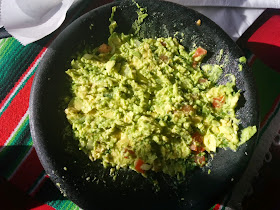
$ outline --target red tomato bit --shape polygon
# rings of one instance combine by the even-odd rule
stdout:
[[[99,46],[98,51],[100,53],[109,53],[110,52],[112,48],[108,45],[107,44],[103,44]]]
[[[207,50],[204,49],[200,47],[198,47],[195,52],[193,56],[192,56],[194,60],[193,61],[193,65],[192,63],[193,68],[197,68],[196,67],[198,63],[199,62],[204,58],[207,53]]]
[[[131,157],[136,157],[135,152],[133,150],[126,148],[123,150],[125,151],[123,152],[127,155],[133,156]],[[128,156],[124,156],[126,157],[124,158],[128,158]],[[128,153],[129,154],[127,154],[127,153]]]
[[[132,155],[135,155],[135,152],[131,150],[126,148],[125,150],[125,154],[127,152]]]
[[[203,147],[198,147],[197,152],[200,153],[205,151],[205,148]]]
[[[221,108],[222,106],[225,102],[225,97],[223,96],[219,96],[221,97],[213,98],[213,101],[212,106],[215,108]]]
[[[193,56],[193,58],[200,57],[201,56],[205,56],[207,54],[207,50],[204,49],[200,47],[198,47],[195,52]]]
[[[195,132],[192,136],[193,141],[191,146],[190,147],[191,150],[196,152],[196,154],[200,153],[206,150],[204,149],[203,144],[203,137],[199,132]]]
[[[140,159],[137,159],[135,165],[135,169],[136,171],[141,173],[145,173],[146,172],[142,169],[141,168],[141,167],[144,163],[144,161]]]
[[[200,143],[204,142],[203,141],[203,137],[199,132],[195,132],[192,136],[193,141]]]

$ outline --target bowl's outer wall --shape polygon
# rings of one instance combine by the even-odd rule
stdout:
[[[174,184],[174,180],[161,174],[157,176],[161,189],[158,193],[154,193],[154,189],[149,180],[141,175],[129,170],[121,170],[115,182],[109,175],[109,169],[104,169],[102,165],[97,162],[91,162],[83,152],[78,150],[78,142],[64,135],[67,122],[63,110],[62,102],[70,86],[64,85],[69,83],[65,72],[70,66],[71,58],[80,46],[90,45],[97,46],[107,41],[109,34],[108,25],[112,5],[120,5],[114,17],[119,26],[116,31],[128,33],[132,23],[137,17],[136,11],[137,7],[130,1],[122,1],[106,5],[91,11],[75,21],[62,32],[49,47],[36,73],[32,88],[30,102],[30,120],[31,132],[35,147],[42,164],[52,180],[59,185],[62,192],[82,208],[87,209],[127,208],[174,209],[205,209],[216,202],[217,197],[233,185],[232,178],[237,181],[246,167],[258,136],[256,134],[251,140],[240,147],[236,153],[230,150],[219,150],[209,165],[201,170],[197,170],[189,177],[187,182],[180,185]],[[258,125],[259,121],[256,90],[253,77],[247,65],[243,65],[243,71],[238,71],[238,60],[243,54],[236,45],[216,24],[197,12],[181,6],[167,2],[138,0],[139,5],[147,8],[148,15],[143,24],[139,36],[151,38],[165,36],[176,36],[188,51],[199,45],[209,51],[205,59],[205,63],[217,63],[223,65],[224,74],[233,73],[237,79],[237,87],[242,94],[237,113],[241,121],[241,127],[246,127],[250,125]],[[217,59],[221,48],[224,52],[221,60]],[[199,18],[202,23],[200,27],[195,24]],[[228,77],[224,77],[219,83],[224,83]],[[211,173],[207,174],[210,168]]]

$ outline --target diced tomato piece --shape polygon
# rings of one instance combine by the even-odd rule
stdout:
[[[207,50],[204,49],[200,47],[198,47],[195,52],[193,56],[193,58],[195,58],[201,56],[205,56],[207,54]]]
[[[204,151],[205,151],[204,145],[203,142],[203,137],[199,132],[195,132],[192,136],[192,138],[193,140],[191,145],[190,148],[193,152],[194,151],[195,154],[198,154]]]
[[[196,154],[195,161],[198,165],[203,166],[205,163],[205,159],[206,161],[205,156],[201,156],[197,155]]]
[[[206,150],[204,149],[203,144],[203,137],[199,132],[195,132],[192,136],[193,142],[191,146],[190,147],[191,150],[196,152],[196,154],[200,153]]]
[[[103,44],[99,46],[98,51],[100,53],[109,53],[110,52],[112,48],[108,45],[107,44]]]
[[[205,150],[205,148],[203,147],[198,147],[197,151],[200,153],[200,152],[204,152]]]
[[[127,149],[129,150],[126,151],[132,155],[135,155],[135,152],[131,150]]]
[[[126,153],[127,152],[132,155],[136,154],[135,153],[134,151],[126,148],[124,151]]]
[[[213,98],[213,100],[212,104],[214,108],[221,108],[225,102],[225,97],[223,96],[219,96],[221,97]]]
[[[126,155],[129,155],[133,157],[136,157],[135,152],[133,150],[126,148],[125,147],[124,152],[126,156],[123,158],[128,158],[128,156]],[[129,154],[127,154],[127,153],[128,153]]]
[[[199,132],[195,132],[192,136],[193,141],[200,143],[204,142],[203,141],[203,137]]]
[[[135,165],[135,170],[141,173],[145,173],[145,171],[141,169],[141,167],[144,163],[144,161],[140,159],[137,159]]]
[[[198,63],[199,62],[204,58],[207,53],[207,50],[204,49],[200,47],[198,47],[195,52],[193,56],[192,56],[194,60],[193,61],[192,67],[195,68],[196,68],[196,67]]]
[[[200,153],[205,151],[205,148],[201,146],[197,146],[197,150],[193,152],[195,152],[195,154],[200,154]]]

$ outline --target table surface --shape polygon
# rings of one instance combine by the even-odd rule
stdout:
[[[22,46],[18,41],[13,38],[5,38],[0,41],[0,202],[3,209],[29,209],[33,208],[48,209],[79,209],[76,205],[63,196],[45,173],[39,161],[31,139],[29,127],[28,107],[30,88],[39,63],[47,49],[48,45],[61,30],[68,24],[82,14],[109,1],[104,0],[93,3],[89,1],[81,6],[78,10],[70,10],[68,14],[65,22],[58,31],[41,40],[26,46]],[[252,180],[253,193],[245,197],[242,204],[244,209],[280,209],[280,204],[278,200],[278,196],[280,192],[280,167],[278,167],[280,159],[280,149],[279,145],[280,137],[280,126],[275,126],[275,120],[280,119],[280,115],[279,111],[280,105],[280,73],[264,64],[263,61],[256,57],[247,47],[248,40],[256,30],[249,29],[241,38],[237,43],[243,48],[255,78],[258,90],[261,110],[260,111],[262,124],[260,132],[263,136],[268,133],[269,139],[260,138],[264,141],[273,141],[267,159],[272,161],[264,161],[262,167],[259,171],[259,176]],[[216,209],[223,208],[228,204],[221,198],[221,205],[217,205],[212,208]]]

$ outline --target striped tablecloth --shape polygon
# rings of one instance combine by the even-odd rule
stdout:
[[[39,161],[33,145],[29,127],[29,95],[36,70],[40,61],[48,49],[48,46],[60,31],[72,21],[82,14],[102,4],[109,2],[105,0],[94,2],[88,1],[69,11],[65,22],[59,30],[41,40],[26,46],[21,45],[18,41],[13,38],[8,38],[0,40],[0,209],[80,209],[76,205],[61,195],[59,191],[47,176]],[[258,173],[266,173],[264,167],[271,167],[267,165],[263,166],[263,160],[270,162],[272,156],[276,156],[280,160],[278,150],[273,148],[279,144],[280,134],[280,128],[279,124],[280,120],[280,73],[268,67],[260,60],[254,56],[250,51],[245,49],[250,64],[255,77],[259,93],[261,110],[261,119],[262,121],[258,146],[250,164],[245,174],[234,190],[228,195],[224,195],[221,199],[221,204],[214,205],[213,209],[236,208],[240,208],[240,201],[245,197],[245,203],[242,205],[249,208],[253,206],[255,197],[261,195],[252,193],[254,194],[246,198],[244,193],[239,193],[243,190],[247,190],[253,187],[258,194],[260,184],[256,180],[267,180],[267,177],[264,175],[258,179],[254,178]],[[246,47],[247,37],[245,41],[239,43],[243,48]],[[274,152],[272,155],[269,151],[269,147]],[[272,141],[275,146],[271,146]]]

